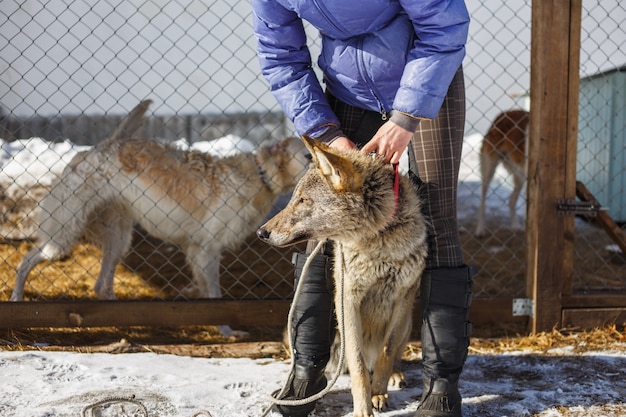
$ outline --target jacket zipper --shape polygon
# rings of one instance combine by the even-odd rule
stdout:
[[[372,85],[369,79],[365,76],[366,72],[364,70],[362,55],[362,44],[363,40],[360,37],[357,52],[358,53],[357,66],[360,73],[361,77],[366,83],[371,93],[378,103],[380,113],[382,121],[386,121],[388,117],[388,114],[383,105],[378,95]],[[337,31],[341,33],[346,33],[336,22],[323,6],[316,0],[314,0],[314,4],[321,14]]]
[[[381,120],[386,121],[388,118],[388,114],[383,105],[382,101],[374,88],[372,84],[366,75],[363,61],[362,44],[363,40],[361,37],[358,42],[357,55],[357,67],[361,77],[367,85],[372,95],[378,103],[379,111],[381,115]]]

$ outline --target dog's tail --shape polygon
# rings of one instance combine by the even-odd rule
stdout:
[[[132,137],[146,120],[145,115],[149,107],[152,103],[153,100],[147,99],[142,101],[136,106],[131,111],[107,140],[114,140]]]
[[[76,153],[66,167],[61,176],[53,185],[48,194],[43,197],[39,204],[41,209],[38,236],[43,245],[42,253],[45,259],[53,259],[61,256],[70,249],[76,241],[88,227],[89,217],[96,209],[108,205],[115,191],[107,186],[107,182],[97,183],[96,179],[100,177],[97,173],[106,161],[99,147]],[[145,115],[152,101],[148,99],[140,102],[124,119],[109,138],[104,142],[109,142],[124,138],[132,137],[145,120]]]

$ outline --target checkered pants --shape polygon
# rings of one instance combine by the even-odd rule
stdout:
[[[451,84],[438,116],[432,120],[422,120],[410,145],[412,149],[409,153],[409,168],[418,175],[425,184],[423,207],[429,228],[429,254],[427,260],[427,269],[462,266],[464,263],[457,222],[457,187],[464,132],[465,116],[465,90],[462,68],[459,68]],[[370,139],[384,122],[379,113],[360,109],[343,103],[328,95],[329,101],[340,121],[343,132],[360,147]]]

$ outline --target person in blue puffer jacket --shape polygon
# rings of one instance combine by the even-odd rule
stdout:
[[[423,368],[423,392],[415,416],[420,417],[461,416],[461,398],[457,384],[466,359],[470,330],[469,315],[473,272],[464,262],[458,230],[456,209],[457,187],[465,120],[465,94],[462,67],[470,18],[463,0],[342,0],[251,0],[261,70],[276,98],[300,135],[306,134],[339,149],[360,148],[363,153],[376,153],[390,163],[398,163],[403,152],[408,149],[410,170],[421,177],[425,194],[423,206],[429,225],[429,254],[421,285]],[[328,270],[332,247],[312,260],[295,310],[293,351],[295,364],[289,379],[289,388],[280,398],[300,399],[321,391],[326,385],[324,370],[329,358],[333,335],[332,302]],[[318,29],[321,40],[321,53],[317,61],[323,73],[324,88],[314,72],[303,20]],[[279,407],[284,416],[305,417],[315,408],[312,404]],[[296,281],[313,244],[295,258]]]

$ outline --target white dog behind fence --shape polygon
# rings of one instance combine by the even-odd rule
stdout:
[[[102,265],[94,289],[100,299],[114,299],[113,284],[114,269],[130,248],[134,222],[140,224],[150,235],[179,246],[185,254],[193,274],[193,285],[187,291],[190,296],[219,299],[222,295],[219,280],[220,257],[223,250],[236,247],[262,223],[280,195],[290,192],[309,164],[304,146],[299,139],[291,138],[258,148],[255,152],[242,152],[222,158],[191,150],[186,151],[148,139],[130,139],[125,128],[92,149],[77,153],[40,203],[41,215],[38,232],[38,245],[28,252],[18,267],[16,281],[11,301],[23,300],[25,280],[33,267],[43,260],[56,260],[70,253],[77,240],[83,236],[102,246]],[[244,335],[232,331],[227,325],[219,328],[226,335]],[[146,106],[141,113],[131,113],[130,119],[142,119]]]

